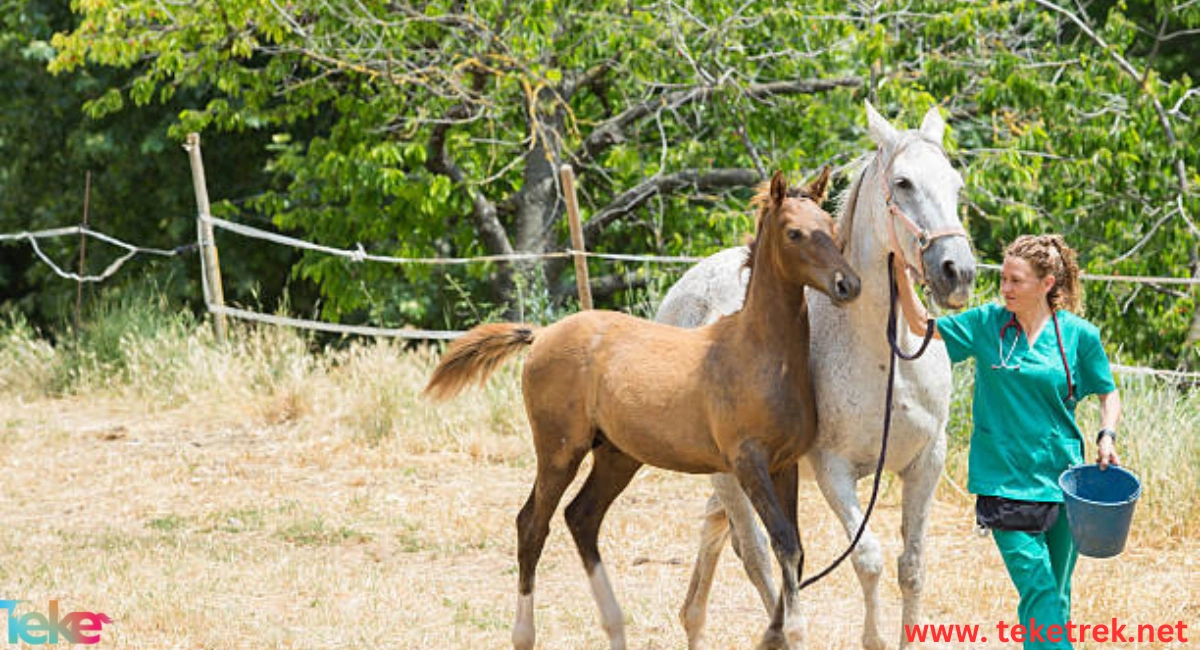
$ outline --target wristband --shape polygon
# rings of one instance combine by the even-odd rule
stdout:
[[[1116,438],[1117,440],[1117,435],[1116,431],[1110,428],[1101,428],[1097,434],[1096,443],[1099,444],[1102,439],[1106,436],[1110,437],[1115,444]]]

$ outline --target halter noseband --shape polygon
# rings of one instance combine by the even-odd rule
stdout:
[[[911,144],[919,139],[934,146],[948,161],[948,157],[940,144],[922,137],[915,137],[903,142],[895,148],[880,176],[880,181],[883,187],[885,202],[889,212],[888,227],[891,248],[909,267],[918,272],[920,281],[924,283],[926,276],[923,254],[937,239],[954,236],[969,237],[960,224],[931,231],[921,226],[899,208],[893,200],[890,180],[893,165],[899,154]],[[910,263],[899,244],[894,224],[898,219],[913,236],[918,246],[918,255],[919,269]],[[883,151],[881,145],[876,158],[877,162],[882,156]]]

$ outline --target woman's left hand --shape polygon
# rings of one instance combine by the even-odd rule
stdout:
[[[1120,460],[1115,448],[1113,439],[1109,436],[1103,436],[1100,440],[1097,446],[1097,457],[1096,461],[1102,470],[1107,469],[1108,465],[1120,465]]]

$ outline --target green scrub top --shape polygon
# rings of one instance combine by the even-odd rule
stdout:
[[[1053,320],[1047,323],[1031,350],[1026,335],[1015,326],[1008,327],[1001,342],[1001,330],[1013,315],[1000,304],[990,304],[937,319],[937,326],[952,362],[976,359],[973,400],[973,430],[970,442],[968,488],[971,493],[1029,501],[1060,502],[1064,499],[1057,481],[1063,470],[1083,462],[1083,438],[1075,419],[1075,403],[1090,394],[1108,394],[1116,389],[1097,327],[1068,311],[1057,311],[1063,345],[1075,388],[1075,401],[1069,400],[1067,381]]]

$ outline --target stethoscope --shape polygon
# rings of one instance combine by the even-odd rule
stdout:
[[[999,363],[991,366],[993,370],[1018,370],[1022,364],[1019,359],[1014,366],[1009,363],[1019,344],[1023,330],[1015,315],[1010,313],[1010,319],[1001,327],[998,340],[998,355]],[[1056,312],[1052,311],[1052,319],[1054,324],[1058,346],[1066,376],[1068,388],[1067,403],[1075,404],[1075,391],[1071,373],[1067,359]],[[1007,356],[1004,354],[1003,343],[1006,332],[1010,327],[1014,327],[1017,333]],[[1027,346],[1029,340],[1026,336]]]

